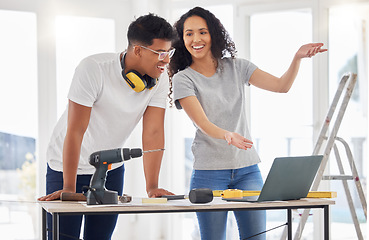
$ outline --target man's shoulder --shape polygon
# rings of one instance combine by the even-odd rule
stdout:
[[[97,61],[109,61],[118,59],[119,57],[118,58],[119,53],[107,52],[105,53],[97,53],[89,56],[88,58],[95,59]]]
[[[118,55],[120,54],[118,53],[96,53],[98,54],[94,54],[86,57],[80,62],[90,63],[101,64],[114,62],[118,60],[119,59]]]

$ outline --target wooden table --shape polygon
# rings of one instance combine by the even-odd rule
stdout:
[[[77,215],[120,214],[158,213],[198,212],[216,211],[257,210],[266,210],[287,209],[287,217],[288,239],[292,239],[292,209],[299,209],[322,208],[324,211],[324,239],[329,240],[329,205],[335,204],[335,202],[331,200],[314,198],[308,198],[297,200],[253,203],[239,202],[226,202],[217,197],[210,203],[206,204],[191,204],[188,199],[182,200],[173,200],[163,204],[142,204],[141,198],[133,198],[133,202],[129,203],[114,205],[87,206],[85,202],[70,202],[62,201],[39,202],[42,208],[42,236],[44,240],[47,240],[46,216],[47,212],[52,213],[53,237],[54,240],[59,240],[59,216],[66,215]]]

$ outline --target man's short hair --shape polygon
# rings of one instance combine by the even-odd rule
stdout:
[[[153,39],[164,39],[170,41],[172,41],[174,37],[174,32],[172,27],[170,23],[168,23],[165,19],[151,13],[147,14],[138,18],[130,24],[128,30],[127,35],[129,46],[138,43],[148,46],[153,44]]]

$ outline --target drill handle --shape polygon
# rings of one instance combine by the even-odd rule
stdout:
[[[96,167],[96,169],[91,179],[90,183],[90,187],[96,190],[97,191],[101,191],[105,189],[105,185],[107,174],[108,169],[111,168],[108,166],[112,164],[101,164],[100,166]]]

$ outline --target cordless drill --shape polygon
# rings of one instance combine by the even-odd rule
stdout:
[[[119,148],[115,149],[99,151],[95,152],[90,155],[89,163],[95,167],[96,169],[91,179],[90,185],[85,195],[87,199],[87,205],[110,204],[118,204],[118,193],[115,191],[107,190],[105,186],[107,171],[110,170],[113,163],[117,163],[129,160],[133,158],[141,157],[144,153],[159,151],[163,151],[165,149],[159,149],[146,151],[142,151],[142,149],[138,148],[128,149],[130,148]]]

